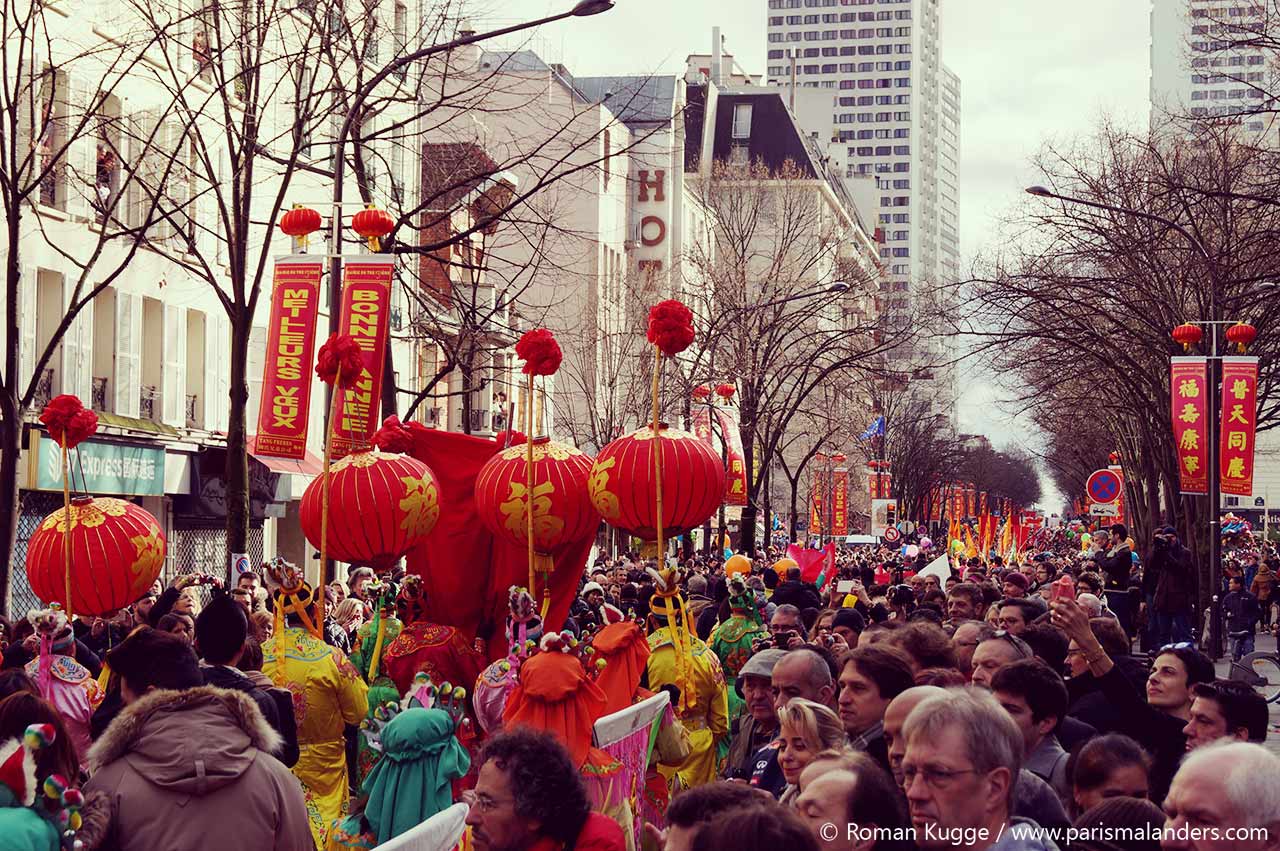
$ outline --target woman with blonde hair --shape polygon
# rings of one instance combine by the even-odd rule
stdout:
[[[827,706],[802,698],[795,698],[777,712],[780,724],[778,762],[787,784],[780,799],[783,804],[790,806],[798,795],[800,775],[820,752],[847,747],[847,735],[839,716]]]

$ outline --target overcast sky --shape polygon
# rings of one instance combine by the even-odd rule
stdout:
[[[962,78],[960,228],[966,264],[995,241],[999,216],[1022,201],[1021,189],[1037,181],[1027,161],[1046,142],[1085,132],[1104,114],[1124,125],[1145,126],[1148,105],[1150,4],[1144,0],[1075,0],[1069,3],[1029,2],[1025,0],[941,0],[941,59]],[[749,73],[764,73],[766,0],[617,0],[617,6],[605,14],[546,26],[535,36],[532,47],[581,76],[681,71],[687,54],[710,52],[712,26],[720,26],[730,52]],[[996,445],[1023,445],[1035,450],[1036,438],[1007,408],[1001,410],[998,380],[977,364],[963,370],[960,429],[988,434]],[[476,21],[484,26],[541,16],[571,6],[571,0],[504,0],[501,14]]]

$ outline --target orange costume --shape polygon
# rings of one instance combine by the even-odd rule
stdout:
[[[543,650],[522,663],[519,672],[519,684],[510,694],[503,716],[504,728],[523,726],[552,733],[566,746],[575,765],[580,766],[594,809],[622,825],[628,849],[633,848],[632,834],[634,819],[623,774],[623,765],[607,753],[592,745],[593,724],[606,713],[607,698],[583,668],[583,664],[560,635],[550,634],[543,638]]]

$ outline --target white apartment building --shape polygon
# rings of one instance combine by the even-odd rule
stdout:
[[[958,78],[941,64],[938,0],[767,0],[767,81],[795,93],[795,112],[807,130],[826,142],[828,156],[850,176],[869,176],[875,181],[875,224],[885,267],[879,309],[889,326],[906,325],[917,312],[930,306],[915,303],[936,282],[956,281],[959,267],[957,166],[959,157],[960,86]],[[939,342],[927,341],[903,364],[949,422],[954,419],[954,388],[950,372],[912,369],[912,364],[942,361]]]
[[[1267,27],[1270,21],[1266,4],[1252,0],[1153,0],[1151,15],[1150,81],[1151,125],[1158,128],[1167,118],[1219,118],[1236,115],[1248,138],[1269,139],[1276,129],[1273,103],[1268,96],[1275,91],[1279,73],[1266,46],[1241,44],[1251,32]]]
[[[20,346],[20,383],[32,378],[35,358],[50,344],[85,267],[89,289],[120,273],[80,311],[42,372],[25,428],[16,566],[23,564],[25,542],[42,516],[61,505],[61,479],[55,446],[35,421],[47,399],[61,393],[75,394],[99,414],[99,432],[80,446],[75,488],[135,500],[159,519],[169,541],[166,573],[225,570],[225,450],[229,413],[230,321],[210,282],[195,271],[205,264],[224,293],[229,285],[227,239],[215,196],[231,197],[222,105],[212,78],[209,25],[200,17],[175,15],[180,24],[134,19],[137,7],[95,2],[44,4],[40,37],[26,46],[33,97],[50,121],[36,120],[36,157],[66,155],[24,206],[18,245],[0,247],[20,254],[19,339],[0,343]],[[301,564],[311,564],[297,521],[301,495],[319,467],[325,415],[324,385],[316,379],[311,394],[308,459],[302,462],[251,456],[250,562],[281,554]],[[284,209],[301,202],[329,217],[332,123],[308,123],[309,150],[288,188]],[[246,424],[250,437],[256,429],[271,295],[271,268],[268,262],[249,338]],[[291,253],[290,239],[260,222],[284,177],[263,157],[258,159],[250,258],[267,239],[273,256]],[[273,154],[302,110],[270,86],[288,72],[277,63],[268,69],[260,110],[262,137]],[[374,199],[394,212],[417,193],[400,171],[405,159],[384,140]],[[398,2],[382,8],[376,21],[403,46],[414,25],[406,5]],[[110,218],[127,227],[145,227],[148,242],[130,257],[128,239],[115,239],[94,257]],[[168,28],[171,37],[154,45],[121,75],[133,35]],[[22,569],[13,570],[11,611],[24,612],[35,603]],[[318,346],[328,334],[329,304],[326,275],[316,333]],[[287,44],[291,21],[304,21],[309,7],[301,3],[273,34]],[[397,372],[412,377],[412,364],[402,346],[392,346]],[[157,221],[148,195],[154,190],[175,214]],[[220,188],[215,193],[198,159],[206,154],[215,166]],[[393,336],[406,309],[398,295],[391,306]],[[154,6],[153,14],[191,12],[190,3]],[[184,113],[173,106],[177,91],[199,106]],[[328,240],[316,233],[310,251],[326,253]],[[394,104],[378,120],[390,123],[403,116]],[[16,36],[6,29],[4,50],[17,54]],[[156,162],[190,164],[190,169],[156,170]],[[79,135],[67,140],[68,128],[81,128]]]

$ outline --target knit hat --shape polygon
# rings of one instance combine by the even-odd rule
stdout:
[[[591,642],[597,658],[605,660],[606,665],[599,675],[597,684],[607,698],[605,714],[617,712],[631,705],[637,689],[645,672],[650,652],[646,636],[638,626],[630,621],[607,625],[596,634]]]
[[[833,629],[837,627],[847,627],[859,635],[865,628],[865,620],[861,614],[854,608],[841,608],[836,611],[831,624]]]
[[[79,789],[70,786],[66,779],[57,774],[51,775],[39,786],[35,774],[35,751],[52,743],[55,736],[54,728],[47,724],[36,724],[27,727],[23,737],[0,743],[0,849],[44,849],[66,847],[77,847],[81,844],[75,838],[75,832],[81,828],[80,808],[85,800]],[[43,798],[40,804],[36,804],[37,797]],[[42,789],[43,796],[36,795]]]
[[[584,598],[590,593],[594,591],[602,594],[605,592],[599,583],[593,581],[585,584],[583,588],[581,596]]]
[[[1100,834],[1100,838],[1087,837],[1082,841],[1073,842],[1072,848],[1088,851],[1160,851],[1159,831],[1165,824],[1165,815],[1158,806],[1147,800],[1124,797],[1115,797],[1104,800],[1083,813],[1074,823],[1074,827],[1080,829],[1091,829]]]
[[[214,589],[212,599],[195,620],[195,638],[199,651],[210,664],[227,664],[235,655],[236,651],[244,645],[248,632],[247,617],[242,606],[234,601],[220,589]]]
[[[188,644],[176,636],[145,626],[135,631],[108,653],[106,659],[112,670],[125,679],[133,690],[142,691],[151,686],[161,689],[182,690],[202,686],[203,679],[196,656]]]
[[[1020,572],[1016,571],[1005,574],[1003,581],[1006,583],[1012,583],[1016,585],[1025,592],[1029,586],[1029,582],[1026,576]]]

